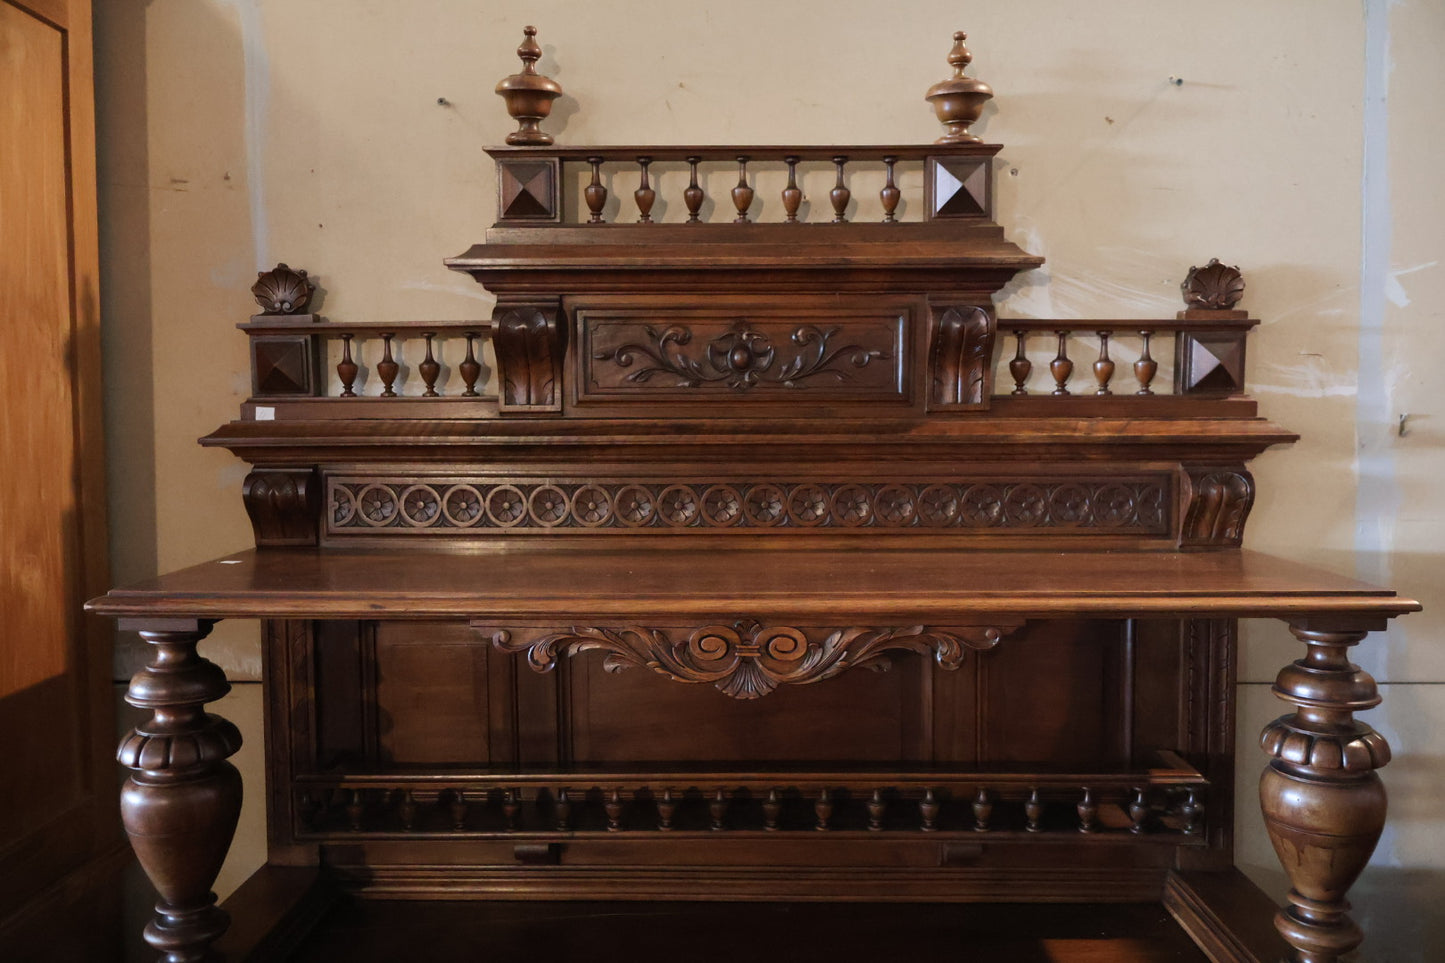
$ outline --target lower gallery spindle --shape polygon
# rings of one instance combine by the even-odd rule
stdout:
[[[835,808],[828,788],[823,788],[814,804],[814,809],[816,818],[815,829],[819,831],[828,831],[830,827],[830,822]]]
[[[881,789],[875,789],[872,794],[867,804],[867,808],[869,816],[868,829],[875,832],[883,830],[883,821],[886,811],[886,804]]]
[[[673,819],[676,812],[677,804],[670,787],[663,791],[662,797],[657,801],[658,819],[658,829],[662,831],[671,831],[673,827]]]
[[[1079,821],[1079,831],[1083,833],[1092,833],[1096,831],[1096,821],[1098,813],[1098,806],[1094,799],[1091,788],[1085,787],[1083,791],[1083,796],[1076,808]]]
[[[1029,796],[1024,805],[1026,820],[1026,831],[1036,833],[1042,830],[1041,821],[1044,811],[1044,804],[1037,787],[1031,787]]]
[[[720,832],[726,828],[726,818],[728,807],[728,800],[725,790],[718,789],[709,804],[709,812],[711,819],[711,830]]]
[[[937,823],[940,807],[932,788],[927,788],[919,805],[921,820],[921,829],[925,832],[937,831]]]
[[[781,802],[776,788],[770,788],[767,796],[762,805],[764,817],[764,830],[769,831],[777,831],[779,827],[779,818],[781,811]]]
[[[604,807],[608,821],[607,828],[608,832],[618,832],[622,830],[622,821],[623,805],[619,788],[613,788],[607,798]]]

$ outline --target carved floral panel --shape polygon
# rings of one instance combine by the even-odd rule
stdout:
[[[333,535],[389,534],[496,535],[499,531],[540,533],[562,529],[577,533],[613,531],[673,531],[724,532],[742,529],[768,529],[782,532],[886,530],[982,534],[1005,529],[1012,534],[1167,535],[1172,482],[1167,474],[1082,480],[890,480],[884,481],[721,479],[714,481],[641,479],[625,480],[327,477],[326,531]]]
[[[745,308],[727,316],[656,308],[634,310],[581,308],[577,312],[581,341],[580,401],[654,400],[658,397],[736,402],[846,398],[872,402],[904,399],[904,341],[909,312],[880,309],[843,310],[784,318]]]

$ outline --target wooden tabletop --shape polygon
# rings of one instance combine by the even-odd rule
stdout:
[[[272,617],[397,619],[499,617],[569,620],[588,615],[656,621],[668,617],[823,619],[828,624],[869,615],[890,621],[970,623],[990,617],[1205,615],[1249,617],[1354,616],[1380,620],[1420,609],[1419,603],[1377,587],[1270,556],[1249,552],[1036,552],[918,549],[792,548],[761,542],[680,547],[604,547],[550,539],[546,543],[490,542],[465,552],[417,550],[270,549],[245,551],[111,592],[86,604],[89,611],[105,616],[164,618]]]

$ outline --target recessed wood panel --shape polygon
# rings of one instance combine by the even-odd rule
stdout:
[[[489,643],[464,623],[377,623],[375,655],[377,748],[379,765],[485,765],[490,762],[488,676]]]

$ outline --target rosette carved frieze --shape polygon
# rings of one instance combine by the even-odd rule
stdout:
[[[784,684],[812,684],[857,667],[886,672],[892,652],[909,651],[931,654],[942,669],[959,669],[968,651],[990,650],[1022,621],[983,626],[842,627],[837,629],[765,625],[753,620],[739,620],[729,624],[713,624],[690,630],[638,626],[606,627],[573,627],[560,631],[495,629],[474,622],[477,629],[490,632],[494,645],[501,651],[526,654],[530,666],[539,673],[553,670],[561,659],[590,651],[605,652],[604,669],[613,673],[640,666],[682,683],[710,684],[732,699],[757,699]]]

